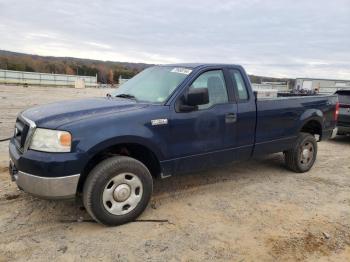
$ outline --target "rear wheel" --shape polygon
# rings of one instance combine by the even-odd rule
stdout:
[[[107,159],[98,164],[89,174],[83,188],[83,200],[85,208],[88,212],[96,221],[106,225],[118,225],[132,221],[140,215],[146,207],[151,197],[153,186],[153,180],[151,175],[147,168],[142,163],[135,159],[123,156],[115,156]]]
[[[295,172],[301,173],[309,171],[312,167],[316,159],[317,153],[317,142],[314,136],[308,133],[300,133],[293,148],[289,150],[284,152],[286,166],[291,170]]]

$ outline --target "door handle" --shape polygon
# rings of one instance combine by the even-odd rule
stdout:
[[[236,113],[227,113],[225,116],[225,123],[235,123],[237,121],[237,117]]]

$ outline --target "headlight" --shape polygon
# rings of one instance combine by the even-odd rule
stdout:
[[[71,144],[72,138],[70,133],[65,131],[53,130],[40,128],[36,128],[36,129],[32,138],[31,143],[29,148],[34,150],[48,152],[70,152],[71,150]]]

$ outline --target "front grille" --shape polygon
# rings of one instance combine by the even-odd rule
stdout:
[[[30,138],[32,132],[35,127],[35,126],[30,120],[26,121],[24,117],[19,116],[16,121],[15,127],[14,138],[15,144],[18,149],[22,152],[25,150],[27,140]]]

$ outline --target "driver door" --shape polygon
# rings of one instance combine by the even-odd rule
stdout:
[[[237,105],[233,100],[232,94],[228,88],[229,81],[226,81],[223,69],[216,69],[200,73],[196,79],[188,86],[184,94],[193,88],[207,88],[209,96],[209,103],[203,105],[199,105],[197,110],[186,112],[181,112],[175,108],[172,114],[170,128],[171,136],[170,146],[171,153],[174,157],[173,168],[173,173],[183,173],[183,171],[192,171],[205,169],[212,166],[218,165],[236,160],[235,150],[236,144],[236,131]]]

